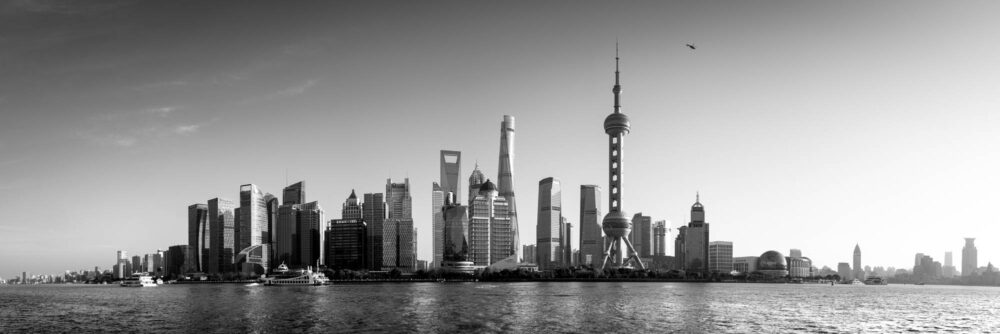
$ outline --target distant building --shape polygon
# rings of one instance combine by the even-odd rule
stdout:
[[[843,262],[842,262],[838,264],[838,275],[842,278],[840,279],[844,281],[851,280],[853,276],[851,268],[849,263]]]
[[[442,261],[440,266],[445,272],[455,273],[472,274],[474,269],[469,257],[470,250],[469,237],[469,222],[468,207],[459,203],[452,192],[446,199],[444,207],[442,208],[444,221],[443,254]]]
[[[469,178],[468,183],[468,199],[467,203],[471,208],[474,198],[479,195],[480,189],[487,180],[486,176],[479,170],[478,163],[475,166],[473,171]]]
[[[514,230],[511,224],[508,204],[505,198],[498,196],[497,188],[493,182],[486,180],[479,189],[470,206],[469,240],[470,244],[470,260],[477,266],[488,266],[508,258],[515,257],[516,253],[513,234]]]
[[[579,260],[581,265],[596,266],[600,266],[600,262],[603,258],[604,246],[605,248],[602,227],[602,216],[600,208],[601,198],[601,190],[599,186],[595,185],[581,185],[580,190],[580,210],[579,227],[580,234],[579,238],[580,256]],[[526,253],[524,258],[528,258]]]
[[[945,252],[945,261],[944,265],[942,269],[942,276],[946,278],[950,278],[955,276],[957,271],[956,267],[953,264],[953,253],[949,251],[950,252]]]
[[[711,241],[708,246],[708,260],[709,272],[714,273],[730,273],[733,269],[733,243],[729,241]]]
[[[136,255],[131,257],[131,262],[130,271],[127,273],[130,274],[142,271],[142,259],[140,256]]]
[[[789,276],[793,278],[805,278],[813,276],[812,263],[811,259],[807,257],[802,257],[801,252],[797,252],[797,256],[791,256],[787,257],[787,267],[789,272]]]
[[[325,253],[326,266],[334,270],[344,269],[357,270],[363,270],[368,268],[366,253],[368,237],[367,226],[361,219],[334,219],[328,224],[325,233]]]
[[[685,269],[686,263],[686,256],[687,248],[685,240],[687,230],[688,226],[680,226],[678,229],[678,233],[675,239],[674,245],[675,269],[681,270]]]
[[[978,267],[977,253],[977,249],[974,243],[975,238],[965,238],[965,245],[962,250],[962,276],[969,276],[976,272]]]
[[[383,227],[386,217],[386,206],[383,193],[364,193],[363,216],[368,228],[369,241],[368,245],[372,260],[369,264],[371,270],[381,270],[383,258]]]
[[[733,257],[733,270],[738,272],[742,274],[748,274],[753,272],[757,270],[757,263],[760,257],[756,256],[746,256],[742,257]]]
[[[561,258],[560,262],[562,266],[568,267],[573,265],[573,255],[571,236],[573,232],[572,225],[566,217],[560,217],[560,236],[561,244],[559,248],[560,250]]]
[[[198,269],[195,271],[206,271],[205,265],[208,261],[209,247],[210,242],[209,238],[210,232],[208,218],[208,206],[205,204],[193,204],[188,207],[188,245],[194,248],[196,261],[193,265]]]
[[[208,273],[226,273],[235,271],[234,261],[237,251],[235,224],[235,203],[230,200],[219,198],[213,198],[208,201],[208,214],[210,238],[209,247]],[[146,269],[152,273],[156,271],[151,268]]]
[[[853,254],[853,267],[854,273],[853,278],[864,281],[866,279],[864,271],[861,264],[861,252],[860,248],[857,243]]]
[[[537,251],[536,245],[523,245],[522,250],[523,258],[521,262],[524,263],[533,263],[537,257]]]
[[[696,202],[691,209],[691,222],[689,223],[685,232],[684,243],[685,247],[684,264],[684,269],[693,272],[708,273],[709,224],[705,222],[705,214],[703,206],[700,202],[700,196],[696,196]]]
[[[362,207],[357,198],[355,191],[352,189],[351,193],[342,206],[342,220],[359,220],[363,219],[363,213]]]
[[[553,177],[549,177],[539,181],[538,210],[536,233],[537,239],[537,263],[540,270],[547,270],[552,269],[560,262],[561,256],[559,252],[561,244],[560,235],[560,227],[562,215],[561,208],[561,184],[559,180]]]
[[[668,224],[666,220],[655,221],[653,228],[653,256],[666,256],[667,242]]]
[[[632,228],[629,235],[629,240],[632,244],[637,256],[643,259],[650,258],[654,255],[653,248],[653,228],[651,216],[644,216],[641,212],[637,212],[632,219]]]
[[[114,277],[118,279],[122,279],[129,276],[131,274],[127,271],[127,267],[131,267],[128,264],[129,258],[128,260],[127,252],[123,250],[118,250],[116,254],[116,265],[114,269]]]

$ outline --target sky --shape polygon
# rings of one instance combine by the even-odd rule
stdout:
[[[13,0],[0,3],[0,258],[0,277],[113,266],[116,249],[136,256],[187,242],[187,206],[216,197],[237,199],[240,184],[252,183],[276,195],[284,186],[304,179],[308,201],[320,201],[329,219],[340,218],[340,206],[351,192],[383,192],[386,180],[410,179],[420,259],[430,259],[431,184],[439,179],[439,150],[461,150],[463,188],[475,164],[492,180],[496,177],[502,115],[517,117],[514,174],[522,243],[535,241],[538,181],[549,176],[561,179],[564,214],[578,229],[580,184],[607,186],[607,146],[602,119],[612,112],[615,44],[620,43],[623,112],[633,121],[623,149],[623,210],[679,225],[687,223],[696,192],[700,193],[713,240],[733,241],[735,257],[798,248],[819,267],[850,261],[855,244],[861,246],[864,265],[912,268],[915,253],[926,253],[941,261],[949,250],[960,269],[963,238],[975,237],[980,267],[1000,259],[1000,156],[1000,43],[1000,2],[887,1],[805,2],[796,1],[448,2],[319,1],[315,2],[213,1],[123,1]]]

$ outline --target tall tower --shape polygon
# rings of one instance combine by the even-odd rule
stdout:
[[[536,231],[537,241],[536,255],[539,268],[545,270],[553,268],[553,266],[558,264],[561,258],[559,252],[559,248],[561,244],[560,234],[561,231],[560,226],[562,214],[561,207],[561,183],[557,178],[549,177],[539,181],[538,211]]]
[[[853,268],[855,275],[854,275],[856,279],[863,280],[865,279],[864,275],[864,271],[861,266],[861,251],[859,245],[857,243],[853,253]]]
[[[696,202],[692,205],[690,214],[691,220],[683,232],[684,255],[683,269],[687,271],[705,274],[709,274],[709,244],[710,236],[709,225],[705,220],[705,214],[704,207],[700,202],[700,195],[696,193]]]
[[[513,187],[514,138],[515,132],[515,121],[513,116],[508,115],[504,115],[501,125],[501,131],[497,188],[500,196],[506,199],[508,206],[510,221],[512,228],[512,235],[513,245],[518,256],[521,249],[519,239],[519,230],[517,214],[517,209]]]
[[[612,261],[612,267],[628,267],[627,260],[617,261],[624,252],[621,248],[622,241],[632,255],[628,258],[634,261],[643,271],[645,267],[635,254],[635,250],[627,238],[632,228],[631,220],[621,208],[623,158],[623,139],[630,131],[630,120],[625,114],[621,113],[620,96],[622,89],[620,84],[619,59],[616,45],[616,60],[615,83],[612,90],[614,97],[614,106],[613,113],[606,117],[604,124],[604,129],[609,138],[609,211],[603,221],[602,227],[605,233],[612,241],[605,250],[601,268],[602,273],[610,257]]]

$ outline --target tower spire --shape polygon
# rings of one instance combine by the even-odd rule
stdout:
[[[616,39],[616,56],[615,58],[616,62],[615,81],[615,85],[613,86],[614,100],[614,113],[621,113],[620,96],[621,91],[622,91],[620,83],[620,76],[619,65],[620,61],[619,54],[619,44]]]

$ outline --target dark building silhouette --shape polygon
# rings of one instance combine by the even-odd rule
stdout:
[[[360,270],[369,268],[366,254],[368,238],[367,226],[361,219],[340,219],[338,220],[331,220],[325,232],[325,257],[327,267],[335,270],[342,269]]]

